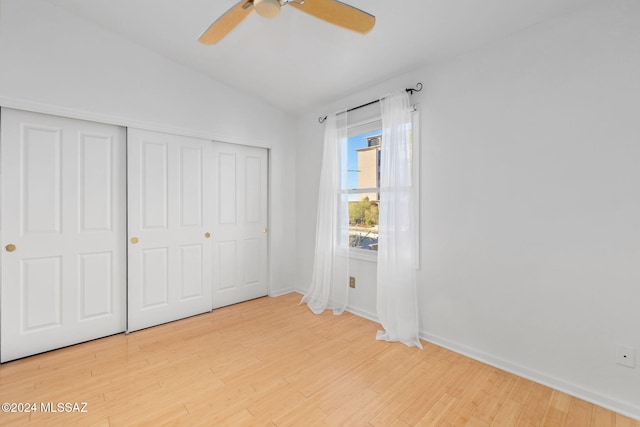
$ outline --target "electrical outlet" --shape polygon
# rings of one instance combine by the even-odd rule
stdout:
[[[355,288],[356,286],[356,281],[355,277],[351,276],[350,275],[349,282],[349,287],[351,288]]]
[[[624,345],[617,345],[616,350],[616,363],[625,366],[632,368],[635,368],[635,348],[623,346]]]

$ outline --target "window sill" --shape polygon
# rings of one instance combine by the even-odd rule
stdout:
[[[350,248],[349,255],[350,259],[355,259],[373,263],[377,263],[377,255],[378,255],[377,251],[370,250],[366,250],[354,248]]]

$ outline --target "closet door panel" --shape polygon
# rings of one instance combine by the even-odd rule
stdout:
[[[125,130],[119,127],[10,109],[2,109],[0,140],[2,161],[2,259],[0,357],[5,361],[124,331],[126,323],[126,279]]]
[[[132,331],[202,313],[211,310],[211,203],[212,198],[210,170],[211,142],[198,139],[134,129],[128,129],[128,183],[129,253],[128,330]]]
[[[215,202],[217,207],[214,211],[214,281],[213,307],[219,307],[268,295],[268,150],[261,148],[221,143],[215,142],[214,146],[215,176]]]

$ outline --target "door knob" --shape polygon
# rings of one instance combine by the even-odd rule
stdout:
[[[16,250],[16,246],[13,244],[9,244],[5,246],[6,251],[9,252],[14,252],[12,251]]]
[[[205,235],[206,238],[210,238],[211,236],[212,235],[208,232],[206,232]]]
[[[267,228],[263,228],[262,232],[265,233],[269,232],[268,231],[268,229]]]
[[[137,244],[139,240],[138,239],[137,237],[132,237],[130,240],[131,243],[133,244]]]

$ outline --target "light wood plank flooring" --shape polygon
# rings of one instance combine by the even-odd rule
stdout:
[[[0,402],[36,402],[39,413],[0,413],[0,425],[85,425],[108,426],[145,425],[241,425],[310,426],[314,425],[377,426],[629,426],[640,427],[640,423],[597,406],[427,343],[422,351],[399,344],[375,341],[376,324],[348,313],[338,316],[327,313],[317,316],[298,303],[300,295],[292,294],[276,298],[264,298],[216,310],[210,313],[126,335],[122,334],[0,365]],[[86,413],[41,413],[39,404],[49,402],[55,407],[58,402],[87,402]]]

